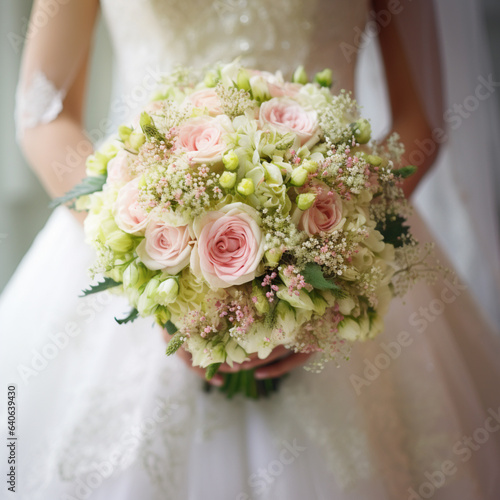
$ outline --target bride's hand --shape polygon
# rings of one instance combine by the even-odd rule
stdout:
[[[259,359],[255,353],[249,356],[250,360],[240,364],[234,363],[232,367],[225,363],[221,364],[217,373],[209,382],[216,386],[220,386],[224,383],[221,373],[234,373],[241,370],[255,369],[255,377],[259,379],[274,378],[279,377],[289,372],[293,369],[304,364],[312,354],[294,353],[282,346],[277,346],[266,359]],[[182,348],[177,351],[177,355],[181,358],[186,365],[203,379],[205,379],[205,368],[192,366],[191,354]],[[167,344],[171,338],[164,329],[163,334]]]

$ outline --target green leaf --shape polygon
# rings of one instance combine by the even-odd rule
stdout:
[[[140,125],[143,132],[148,139],[155,138],[158,142],[162,141],[166,143],[167,142],[165,136],[161,134],[154,123],[152,117],[145,112],[142,112],[140,119]]]
[[[166,353],[169,356],[175,353],[184,343],[186,339],[186,337],[179,332],[174,335],[170,341],[167,346]]]
[[[308,262],[301,274],[304,276],[304,280],[318,290],[331,290],[341,292],[342,290],[339,286],[329,279],[325,279],[322,271],[320,265],[312,262]]]
[[[115,287],[121,284],[121,283],[114,280],[106,276],[103,281],[101,281],[94,285],[90,285],[89,288],[82,291],[82,295],[80,297],[88,296],[89,295],[103,291],[110,288]]]
[[[376,229],[383,235],[385,244],[386,243],[392,244],[395,248],[399,247],[403,245],[403,241],[401,237],[408,235],[409,231],[409,227],[405,225],[406,219],[398,215],[389,214],[385,220],[377,224]]]
[[[100,175],[98,176],[92,176],[84,178],[81,183],[72,188],[72,189],[62,196],[53,200],[50,204],[50,208],[54,208],[60,205],[77,199],[82,196],[91,194],[98,191],[101,191],[107,179],[107,175]]]
[[[409,165],[398,169],[392,170],[393,174],[399,177],[404,178],[410,177],[412,175],[417,171],[417,167],[412,165]]]
[[[119,324],[125,324],[131,322],[133,322],[139,315],[138,310],[134,308],[133,308],[125,318],[119,319],[115,317],[115,321]]]
[[[172,335],[176,333],[178,329],[177,328],[174,323],[169,320],[164,324],[164,327],[170,335]]]
[[[222,363],[213,363],[206,368],[205,376],[206,380],[211,380],[213,377],[217,372],[221,364]]]

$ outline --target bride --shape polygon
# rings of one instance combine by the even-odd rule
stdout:
[[[17,443],[15,488],[21,499],[56,499],[326,499],[345,500],[496,499],[500,493],[500,450],[499,341],[458,278],[418,285],[403,301],[393,302],[385,333],[375,340],[354,347],[351,359],[338,368],[328,364],[321,374],[312,374],[300,368],[305,356],[295,354],[269,367],[262,363],[258,369],[266,377],[289,373],[278,393],[263,401],[227,400],[216,391],[203,392],[200,374],[178,357],[166,358],[162,334],[145,319],[121,327],[112,319],[128,309],[125,301],[109,294],[78,298],[88,281],[86,271],[94,257],[83,241],[80,216],[58,207],[39,236],[4,293],[0,306],[2,334],[1,377],[7,387],[15,386]],[[217,0],[211,3],[198,0],[101,0],[101,7],[111,32],[115,53],[115,75],[109,128],[128,121],[147,98],[152,77],[177,65],[197,66],[242,55],[245,65],[289,74],[302,63],[311,75],[327,66],[335,69],[335,89],[354,90],[356,59],[367,20],[378,28],[394,126],[409,149],[432,138],[442,116],[437,39],[429,2],[348,0]],[[99,1],[38,1],[33,10],[51,8],[48,23],[33,33],[26,46],[19,89],[17,121],[21,146],[51,196],[60,196],[83,178],[85,158],[93,149],[81,125],[92,33]],[[438,148],[420,156],[419,174],[404,187],[409,196],[436,158]],[[412,221],[415,234],[423,241],[431,238],[417,213]],[[78,152],[81,161],[68,163],[68,151]]]

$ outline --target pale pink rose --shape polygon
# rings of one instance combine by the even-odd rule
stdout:
[[[290,82],[285,82],[280,72],[274,74],[269,72],[253,70],[249,73],[253,76],[261,76],[266,82],[268,87],[269,93],[272,98],[277,97],[296,97],[298,94],[302,86],[301,84]]]
[[[139,203],[139,178],[135,178],[120,189],[114,207],[114,214],[116,223],[120,229],[128,233],[135,234],[143,234],[145,228],[149,219],[149,215]]]
[[[319,125],[316,111],[306,109],[297,102],[292,99],[284,97],[277,97],[261,104],[259,117],[262,127],[267,124],[271,125],[283,133],[292,132],[298,136],[302,145],[313,146],[319,139]]]
[[[245,283],[254,279],[264,252],[264,238],[258,223],[259,217],[256,210],[245,204],[237,202],[225,206],[217,211],[210,212],[195,220],[193,227],[197,240],[191,254],[191,269],[196,276],[204,277],[212,288],[224,288]]]
[[[132,121],[132,129],[141,131],[140,122],[140,117],[143,111],[147,113],[147,114],[152,115],[162,110],[162,109],[166,101],[160,100],[152,101],[147,104],[138,115],[135,116]]]
[[[180,226],[176,227],[170,226],[159,220],[153,220],[148,223],[145,233],[145,239],[137,246],[137,253],[142,262],[151,270],[162,270],[170,275],[174,275],[178,273],[189,264],[192,245],[190,245],[191,239],[188,226]]]
[[[212,163],[221,161],[223,153],[227,147],[224,141],[224,137],[227,132],[231,130],[231,123],[229,118],[225,115],[221,115],[216,117],[204,116],[194,118],[189,120],[182,125],[179,130],[176,143],[176,147],[187,152],[190,159],[197,163]]]
[[[187,97],[187,101],[197,108],[206,109],[211,116],[215,116],[223,113],[220,99],[218,95],[214,89],[203,89],[195,92],[191,94]]]
[[[334,191],[329,189],[329,187],[319,182],[313,189],[317,195],[313,205],[302,213],[299,224],[299,229],[304,230],[309,236],[313,236],[322,233],[328,234],[341,227],[343,222],[342,211],[342,202],[340,196]]]
[[[268,86],[271,97],[295,97],[298,95],[302,85],[293,82],[275,83],[268,82]]]
[[[131,155],[125,151],[126,150],[121,149],[114,158],[109,161],[107,167],[107,183],[120,184],[129,182],[132,178],[130,174],[129,168],[131,160]]]

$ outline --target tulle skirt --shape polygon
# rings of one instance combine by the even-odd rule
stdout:
[[[327,365],[319,375],[299,368],[284,380],[279,392],[268,399],[252,401],[239,397],[229,401],[217,391],[203,392],[202,381],[174,357],[166,357],[160,329],[144,318],[122,327],[113,320],[129,310],[124,300],[107,292],[84,298],[77,297],[88,282],[87,269],[92,262],[92,252],[83,242],[83,230],[64,208],[57,209],[31,248],[4,293],[0,302],[1,356],[0,372],[6,398],[7,386],[16,385],[16,448],[17,498],[125,500],[147,499],[287,499],[383,500],[422,499],[500,499],[500,345],[498,335],[484,319],[462,283],[454,277],[439,280],[435,285],[419,284],[402,300],[395,300],[386,321],[386,331],[376,339],[354,346],[350,361]],[[430,238],[418,215],[412,221],[415,233],[422,242]],[[2,429],[7,420],[2,403]]]

